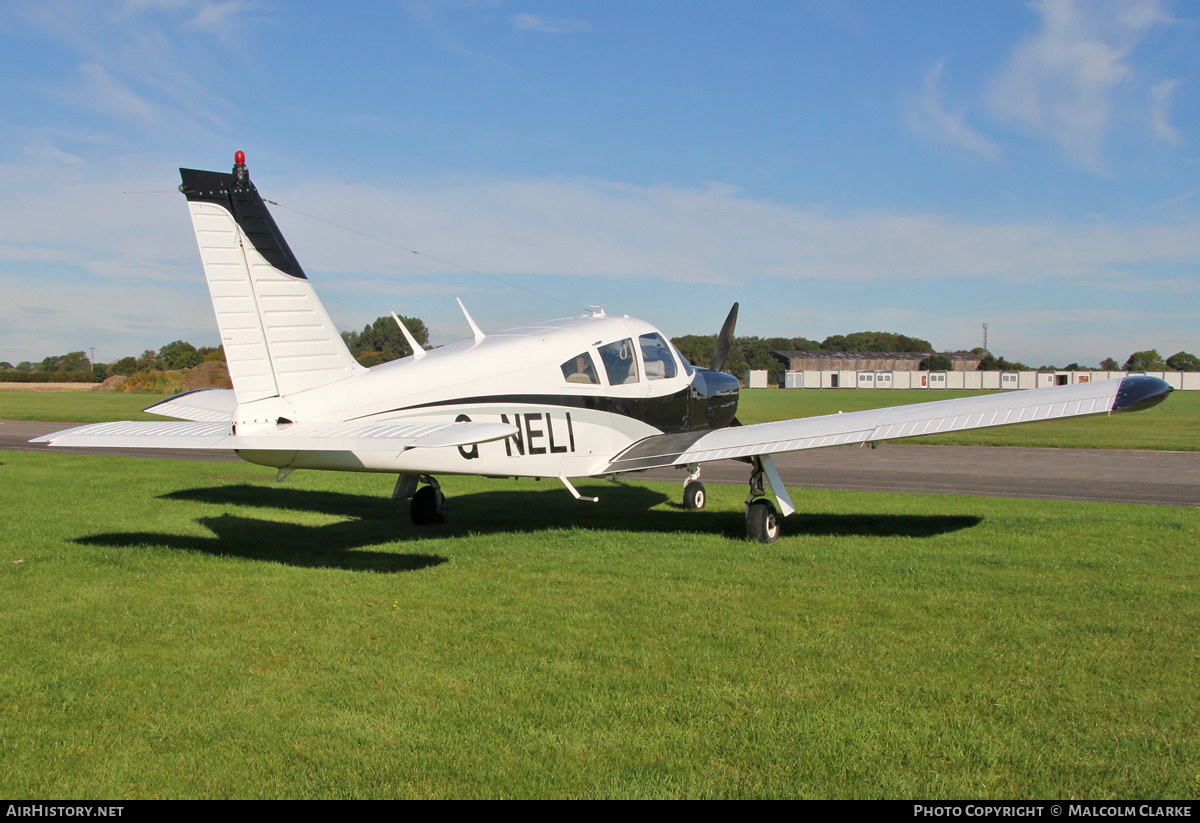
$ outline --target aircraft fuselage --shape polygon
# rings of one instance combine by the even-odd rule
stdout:
[[[238,451],[246,461],[274,467],[432,474],[458,473],[509,476],[585,477],[599,473],[616,453],[650,435],[720,429],[732,421],[738,401],[738,381],[730,375],[691,367],[654,327],[635,318],[599,315],[556,320],[464,341],[371,368],[367,373],[301,393],[242,404],[235,415],[236,433],[247,434],[298,421],[368,424],[392,421],[439,423],[468,421],[512,424],[517,432],[502,440],[456,447],[408,449],[400,452],[300,451]]]

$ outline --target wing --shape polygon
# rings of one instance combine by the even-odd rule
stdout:
[[[230,423],[180,422],[111,422],[83,426],[46,435],[29,442],[46,442],[53,446],[87,447],[243,450],[330,451],[400,451],[411,448],[433,448],[476,444],[505,438],[519,432],[514,425],[501,423],[463,422],[439,424],[382,424],[362,425],[338,423],[295,423],[281,425],[247,434],[234,434]]]
[[[203,422],[231,422],[238,403],[232,389],[200,389],[182,393],[145,408],[143,412],[185,420]]]
[[[653,436],[639,441],[614,458],[602,474],[704,462],[713,460],[748,457],[854,443],[873,442],[954,431],[1143,409],[1161,402],[1172,389],[1165,381],[1152,377],[1135,376],[1107,381],[931,402],[912,405],[728,428],[714,431]]]

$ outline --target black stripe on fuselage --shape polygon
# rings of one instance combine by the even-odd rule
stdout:
[[[182,183],[179,189],[189,201],[209,202],[226,208],[255,248],[271,266],[292,277],[307,279],[300,266],[243,166],[243,175],[180,168]]]
[[[692,430],[688,409],[688,394],[692,390],[688,387],[678,392],[656,398],[643,397],[623,398],[604,396],[584,396],[561,394],[511,394],[463,397],[397,408],[352,419],[359,420],[419,409],[466,405],[501,405],[546,406],[582,409],[610,413],[642,421],[665,433],[687,432]],[[706,430],[708,421],[698,421]]]

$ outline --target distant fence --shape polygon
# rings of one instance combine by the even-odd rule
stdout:
[[[1002,390],[1029,389],[1083,383],[1124,377],[1130,374],[1144,374],[1163,379],[1175,390],[1200,391],[1200,372],[1048,371],[887,371],[816,370],[781,372],[780,388],[979,390]],[[752,387],[767,386],[766,372],[751,371],[746,374],[745,385]]]

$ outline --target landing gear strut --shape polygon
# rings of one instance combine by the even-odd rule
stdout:
[[[412,497],[410,509],[413,525],[432,525],[445,523],[446,517],[446,499],[435,478],[427,475],[421,478],[429,484],[418,489]]]
[[[685,482],[683,498],[684,509],[699,510],[705,507],[707,497],[705,487],[699,481],[700,469],[698,465],[689,466],[690,473]]]

